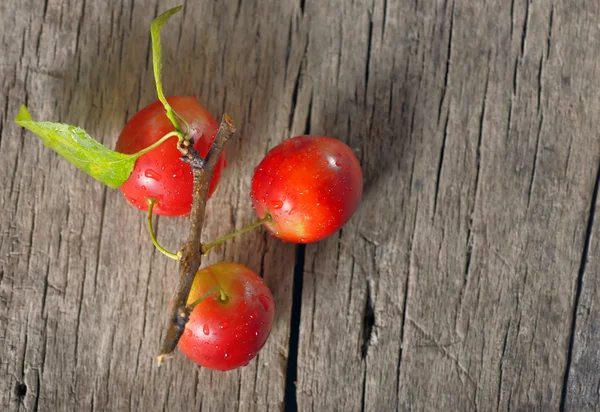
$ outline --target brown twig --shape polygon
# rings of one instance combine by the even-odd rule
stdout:
[[[210,181],[221,154],[228,139],[233,135],[236,130],[230,117],[225,113],[215,139],[211,146],[202,168],[196,167],[192,164],[194,180],[192,204],[192,209],[190,215],[190,230],[188,239],[182,248],[182,254],[179,263],[179,279],[173,300],[166,333],[161,346],[161,351],[157,358],[158,365],[176,348],[180,338],[185,329],[185,325],[189,318],[190,310],[187,306],[187,301],[195,275],[201,265],[201,236]]]

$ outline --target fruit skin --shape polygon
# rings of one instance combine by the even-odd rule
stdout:
[[[155,198],[157,203],[153,211],[156,214],[168,216],[184,216],[191,211],[193,180],[191,167],[180,160],[181,154],[177,148],[177,137],[172,137],[158,147],[138,158],[131,176],[120,188],[121,191],[130,204],[142,210],[147,210],[146,197]],[[174,129],[172,124],[167,117],[160,101],[156,101],[141,110],[132,117],[121,132],[116,145],[116,150],[122,153],[133,154],[149,146]],[[190,134],[194,142],[194,148],[198,150],[202,156],[206,156],[215,137],[219,126],[216,120],[203,108],[194,96],[177,96],[166,99],[180,116],[187,121],[192,130]],[[209,197],[215,191],[225,164],[225,156],[223,152],[215,169],[209,189]]]
[[[362,195],[363,179],[359,162],[350,148],[339,140],[330,137],[318,136],[298,136],[286,140],[268,152],[256,169],[253,177],[251,195],[253,207],[260,219],[268,213],[272,215],[272,222],[264,224],[275,236],[285,241],[296,243],[310,243],[324,239],[340,229],[350,218],[356,210]]]
[[[218,286],[223,288],[228,298],[225,303],[221,302],[218,291],[205,299],[194,308],[178,345],[179,349],[190,359],[203,367],[225,371],[247,365],[257,354],[264,345],[271,331],[275,306],[273,297],[269,289],[258,275],[244,265],[227,262],[222,262],[197,271],[187,304],[191,304],[206,292]]]

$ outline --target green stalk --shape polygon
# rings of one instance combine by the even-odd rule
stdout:
[[[248,226],[245,227],[237,231],[227,235],[212,242],[202,245],[201,250],[202,254],[206,254],[210,249],[236,236],[244,233],[264,224],[272,221],[272,218],[270,214],[267,214],[264,218],[257,221]]]
[[[152,218],[153,214],[152,215],[153,208],[156,202],[153,198],[147,198],[148,210],[148,229],[152,242],[157,249],[166,256],[172,259],[176,260],[180,260],[181,252],[173,253],[167,250],[159,244],[156,238],[153,228]]]

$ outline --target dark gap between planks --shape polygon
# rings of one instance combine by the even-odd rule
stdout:
[[[296,246],[296,252],[294,269],[293,290],[290,329],[289,347],[284,396],[284,410],[287,412],[298,412],[296,386],[298,367],[298,354],[301,310],[305,253],[306,246],[301,244]]]

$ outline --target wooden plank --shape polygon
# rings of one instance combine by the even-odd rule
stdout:
[[[306,4],[311,27],[307,60],[313,92],[310,132],[336,135],[357,149],[365,172],[366,194],[359,212],[338,236],[308,247],[303,278],[298,367],[298,405],[300,410],[556,410],[560,407],[568,358],[575,293],[600,157],[597,116],[592,115],[598,105],[596,56],[598,45],[597,6],[547,2],[480,3],[467,1],[402,3],[381,1],[369,2],[330,2],[326,5]],[[585,385],[593,410],[598,407],[593,366],[573,384]],[[597,359],[592,332],[587,356]],[[587,302],[597,296],[594,282],[589,284]],[[581,336],[590,336],[587,324],[582,324]]]
[[[0,410],[211,410],[283,410],[295,248],[256,231],[215,250],[207,263],[232,259],[261,272],[276,297],[277,312],[273,333],[257,360],[244,369],[225,374],[200,369],[180,355],[158,370],[154,363],[176,274],[176,265],[153,250],[146,233],[145,216],[127,205],[117,190],[107,190],[44,147],[34,136],[19,129],[12,121],[20,103],[27,103],[34,117],[76,123],[111,147],[127,118],[156,98],[149,56],[149,24],[154,16],[177,3],[140,0],[104,3],[57,0],[24,2],[10,1],[0,5],[4,57],[0,65],[2,86],[0,158],[1,169],[0,300]],[[228,169],[209,207],[205,236],[212,239],[254,221],[248,195],[252,171],[269,148],[288,136],[295,81],[306,45],[297,5],[258,1],[240,3],[188,2],[183,16],[175,17],[165,31],[164,42],[166,65],[164,83],[167,94],[194,94],[217,117],[226,109],[239,127],[239,135],[228,145]],[[161,242],[175,249],[184,239],[185,220],[159,218],[157,231]]]

